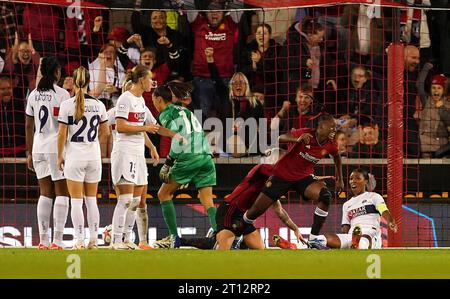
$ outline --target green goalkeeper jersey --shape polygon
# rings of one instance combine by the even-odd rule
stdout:
[[[211,155],[211,151],[210,146],[206,138],[201,125],[193,113],[189,110],[181,106],[170,104],[160,113],[159,118],[161,125],[177,133],[186,138],[187,142],[181,142],[173,138],[171,143],[171,147],[169,155],[173,158],[178,160],[181,159],[187,159],[192,155]]]

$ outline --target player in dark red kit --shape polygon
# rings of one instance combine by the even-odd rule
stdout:
[[[314,176],[314,167],[322,158],[332,155],[337,168],[336,177],[336,190],[341,191],[344,187],[341,162],[337,147],[334,141],[336,130],[335,120],[333,116],[326,114],[319,117],[317,129],[294,129],[288,134],[284,134],[279,137],[279,142],[287,142],[293,144],[286,155],[281,158],[274,166],[271,177],[267,181],[261,192],[255,202],[245,213],[239,229],[245,231],[248,227],[252,227],[256,219],[264,213],[279,198],[284,195],[291,189],[298,191],[304,200],[313,200],[317,205],[314,214],[314,218],[311,233],[309,239],[309,246],[315,248],[321,248],[320,244],[315,240],[319,234],[328,214],[329,207],[332,197],[331,193],[322,180],[317,180]]]
[[[249,249],[264,249],[264,244],[259,233],[253,225],[246,225],[245,229],[241,230],[242,216],[253,204],[264,186],[267,179],[272,175],[273,165],[267,164],[259,164],[252,168],[244,179],[224,201],[218,208],[216,216],[217,228],[217,249],[230,249],[235,238],[243,235],[243,240]],[[280,202],[277,200],[271,203],[272,207],[277,215],[287,227],[293,230],[298,240],[304,241],[296,224],[290,218],[288,214],[282,207]]]

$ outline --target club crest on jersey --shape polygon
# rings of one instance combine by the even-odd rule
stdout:
[[[265,185],[266,188],[270,188],[272,185],[272,184],[271,180],[268,180]]]
[[[304,146],[306,147],[304,148],[310,149],[312,147],[308,144]]]

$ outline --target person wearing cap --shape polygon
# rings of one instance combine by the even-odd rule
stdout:
[[[419,128],[421,156],[426,158],[433,157],[435,152],[443,145],[447,144],[449,135],[447,128],[443,121],[439,112],[440,108],[445,107],[450,108],[450,103],[446,100],[445,89],[447,79],[443,74],[433,75],[432,80],[431,89],[423,110],[421,111]]]

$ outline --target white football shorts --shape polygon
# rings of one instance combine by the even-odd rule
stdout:
[[[83,161],[79,161],[70,159],[65,161],[64,170],[64,174],[67,179],[78,182],[95,183],[100,182],[102,173],[102,165],[101,160]]]
[[[135,185],[139,186],[148,184],[148,172],[145,158],[144,156],[125,153],[120,151],[114,151],[111,155],[111,166],[112,180],[114,185],[118,185],[127,183],[126,181],[133,183]]]
[[[362,235],[367,235],[371,237],[372,250],[373,249],[380,249],[382,246],[382,241],[381,234],[380,230],[372,226],[368,225],[358,225],[361,229]],[[348,234],[337,234],[338,238],[340,239],[341,245],[341,249],[347,249],[351,248],[352,242],[352,233],[355,226],[354,226],[352,227],[351,227]]]
[[[56,181],[65,179],[63,172],[59,168],[57,164],[57,153],[33,153],[32,156],[33,161],[33,165],[37,178],[40,179],[51,176],[52,181]]]

